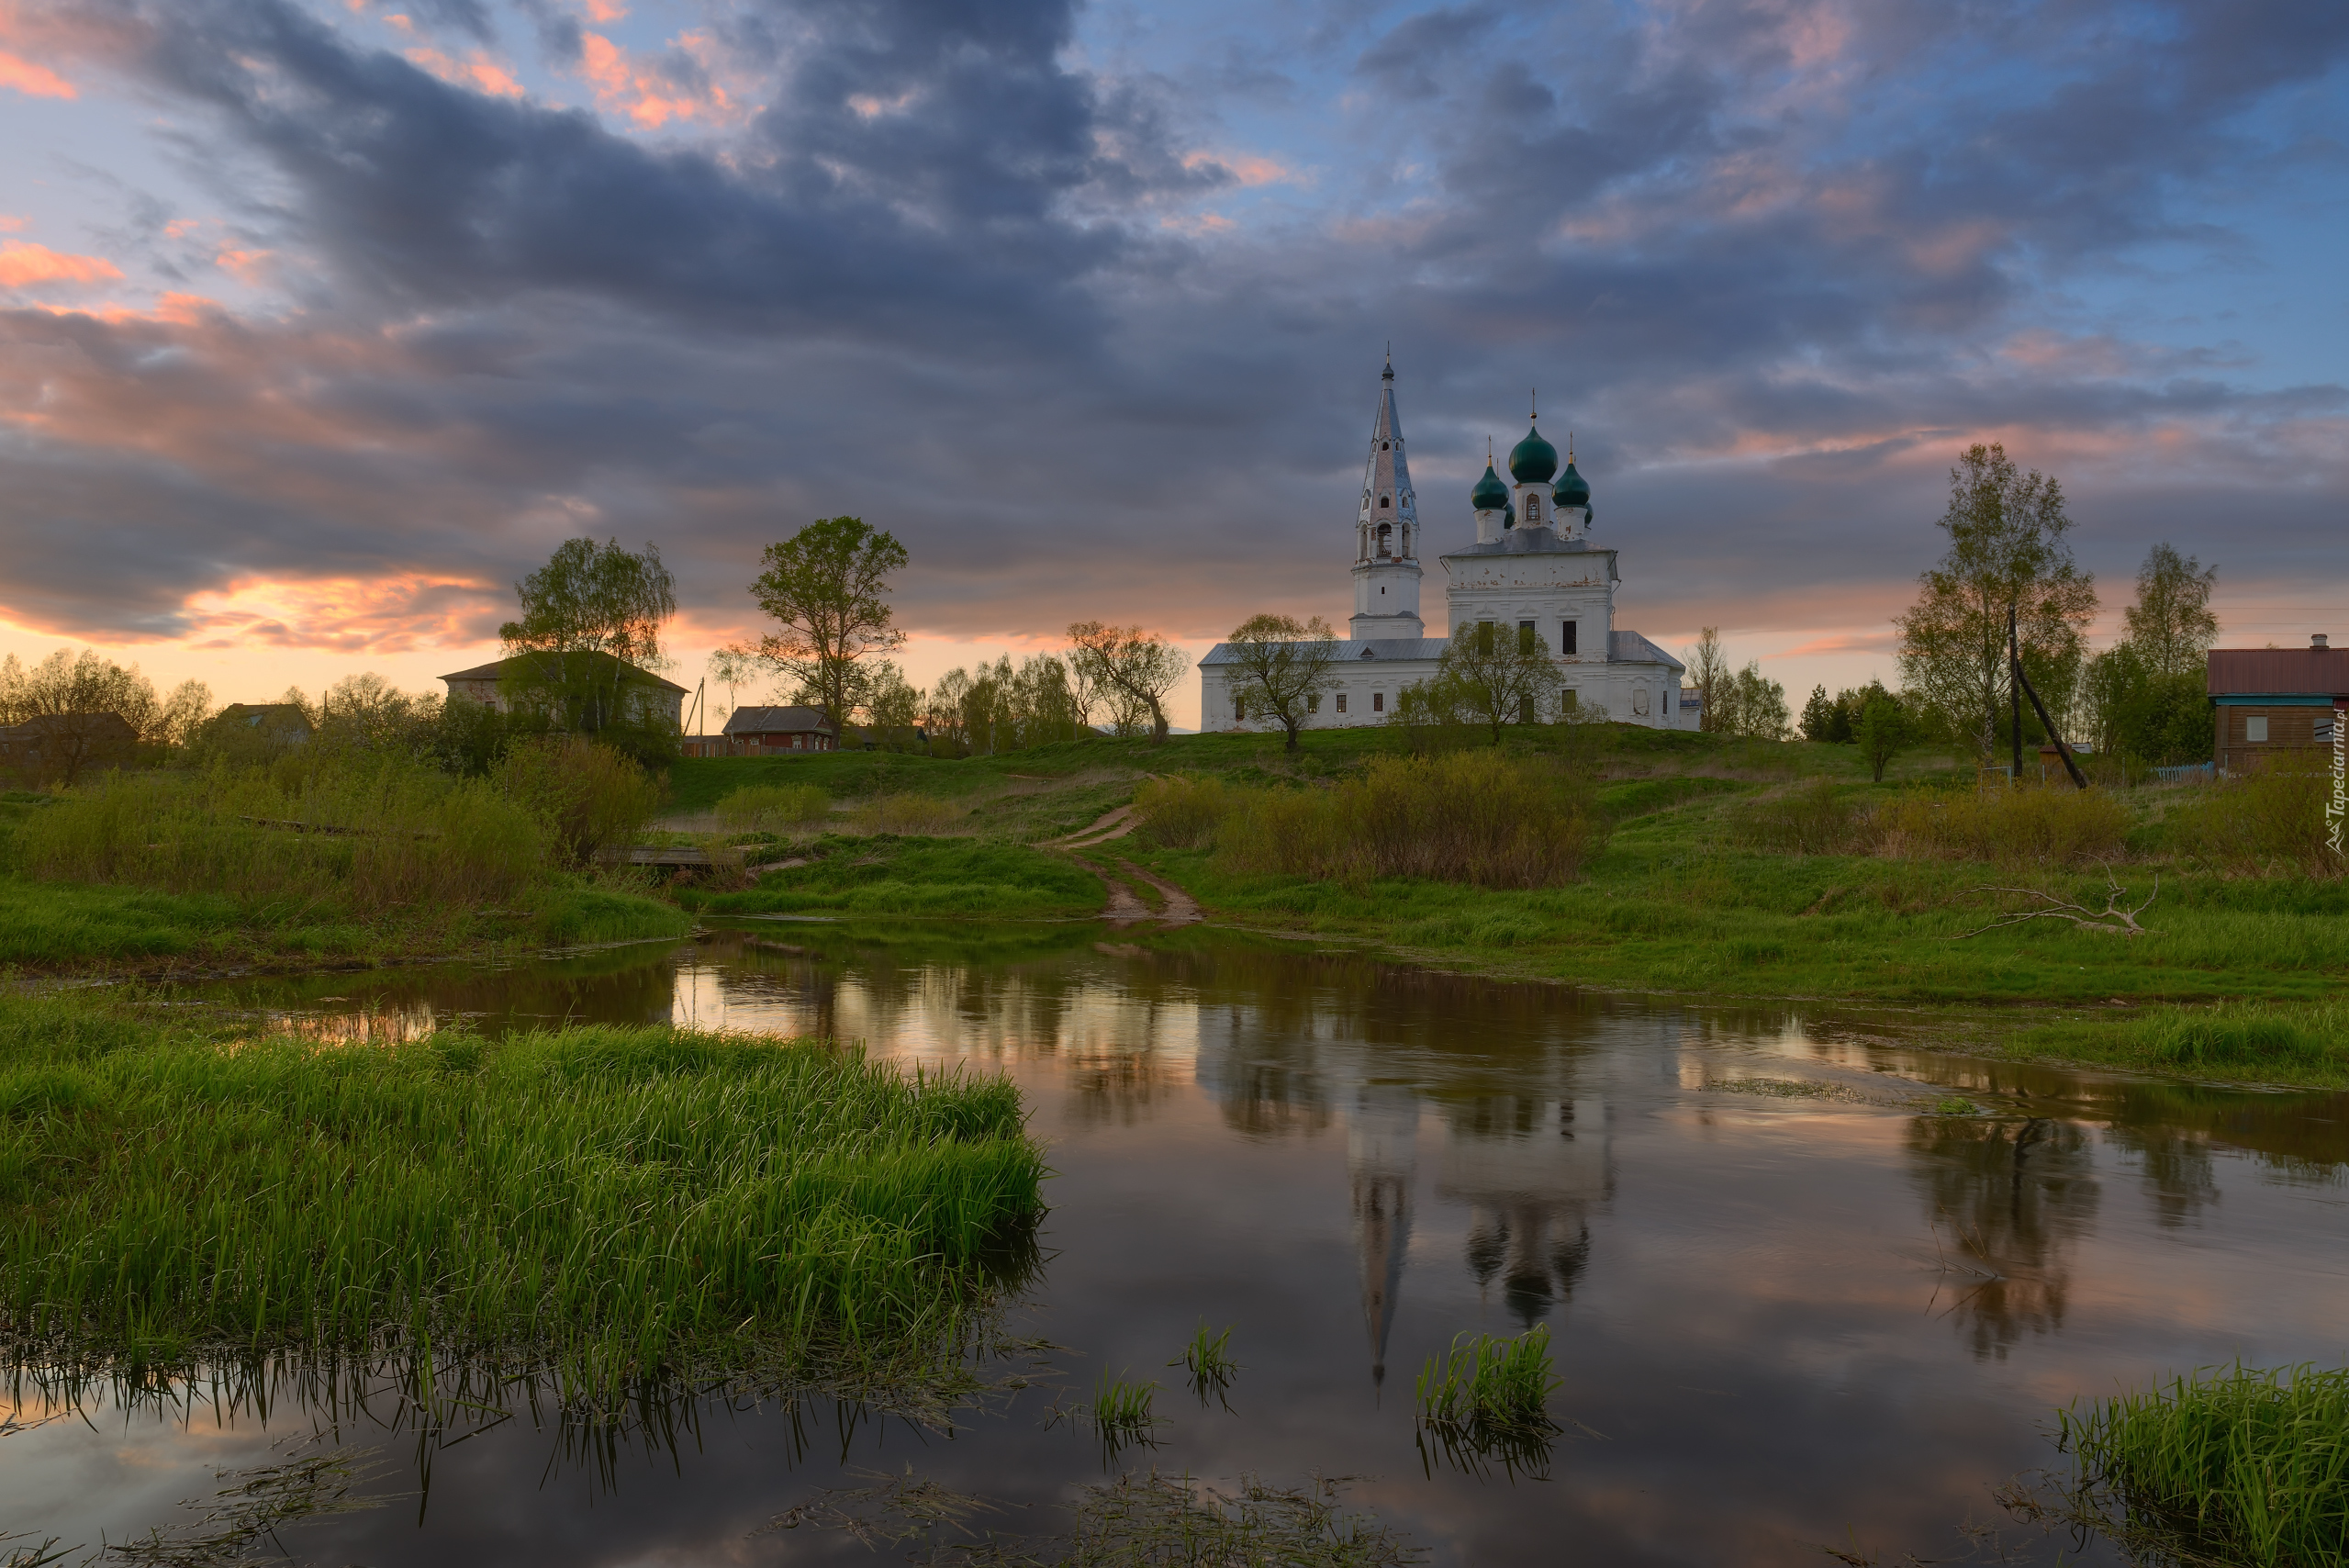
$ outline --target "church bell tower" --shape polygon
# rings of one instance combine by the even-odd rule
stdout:
[[[1390,356],[1382,374],[1358,521],[1358,556],[1352,571],[1356,602],[1348,634],[1357,640],[1425,637],[1425,628],[1418,610],[1422,574],[1416,554],[1419,527],[1394,398],[1394,375]]]

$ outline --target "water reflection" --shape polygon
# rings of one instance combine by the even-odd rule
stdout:
[[[1506,1095],[1483,1097],[1446,1109],[1450,1133],[1437,1189],[1439,1197],[1468,1206],[1470,1217],[1465,1260],[1482,1290],[1498,1281],[1506,1310],[1527,1329],[1571,1296],[1592,1260],[1591,1218],[1612,1196],[1614,1182],[1608,1104],[1599,1099],[1557,1100]]]
[[[2000,1120],[1928,1114],[1912,1120],[1907,1141],[1936,1232],[1954,1264],[1956,1300],[1948,1309],[1977,1359],[2000,1358],[2026,1333],[2047,1334],[2061,1329],[2065,1311],[2074,1248],[2093,1226],[2099,1197],[2089,1134],[2079,1125],[2042,1118]]]

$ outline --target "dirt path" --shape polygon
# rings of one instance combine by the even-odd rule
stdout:
[[[1047,843],[1042,847],[1068,849],[1091,847],[1127,834],[1135,829],[1135,807],[1128,805],[1113,809],[1079,832]]]
[[[1102,884],[1107,895],[1107,903],[1103,917],[1106,923],[1115,925],[1130,925],[1155,918],[1153,913],[1129,890],[1096,865],[1073,853],[1069,858],[1094,875]]]
[[[1198,923],[1203,920],[1203,913],[1194,900],[1181,889],[1127,860],[1121,858],[1115,863],[1127,874],[1147,883],[1158,891],[1164,900],[1164,908],[1158,918],[1163,925],[1170,927]]]

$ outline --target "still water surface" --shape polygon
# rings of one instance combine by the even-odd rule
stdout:
[[[902,1469],[1010,1503],[1047,1503],[1123,1467],[1293,1481],[1311,1472],[1362,1476],[1350,1495],[1451,1563],[1817,1563],[1820,1547],[1947,1560],[1974,1550],[1960,1525],[1998,1525],[2022,1562],[2112,1561],[2018,1529],[1992,1502],[1991,1485],[2055,1459],[2043,1432],[2053,1407],[2200,1365],[2349,1358],[2349,1095],[2254,1093],[2016,1067],[1919,1049],[1901,1015],[1605,998],[1414,970],[1294,945],[1243,946],[1199,932],[1145,944],[1078,938],[1005,959],[808,925],[767,924],[704,942],[510,968],[347,976],[190,993],[213,1007],[263,1009],[325,1036],[401,1040],[459,1014],[488,1031],[570,1020],[656,1021],[864,1040],[878,1055],[1001,1070],[1020,1083],[1052,1153],[1046,1267],[1018,1327],[1069,1349],[1054,1359],[1079,1400],[1101,1370],[1162,1381],[1160,1447],[1109,1458],[1085,1430],[1044,1425],[1044,1389],[935,1433],[900,1423],[706,1404],[670,1442],[632,1435],[597,1445],[525,1410],[425,1440],[341,1415],[340,1439],[382,1445],[390,1506],[286,1532],[295,1555],[325,1563],[713,1563],[873,1560],[840,1535],[753,1533],[845,1472]],[[177,1503],[330,1418],[318,1405],[281,1394],[266,1410],[84,1401],[78,1416],[0,1438],[0,1528],[93,1543],[173,1520]],[[1421,1365],[1464,1330],[1507,1333],[1549,1326],[1568,1431],[1539,1474],[1465,1473],[1416,1444],[1411,1385]],[[1199,1322],[1236,1325],[1231,1408],[1201,1409],[1168,1366]],[[1951,1094],[1988,1114],[1931,1114]]]

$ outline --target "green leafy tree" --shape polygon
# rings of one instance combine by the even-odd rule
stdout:
[[[1852,734],[1862,759],[1870,766],[1873,781],[1882,782],[1888,765],[1903,751],[1909,748],[1918,739],[1918,728],[1905,703],[1879,687],[1866,699]]]
[[[2035,470],[2023,474],[1999,445],[1975,444],[1951,472],[1951,496],[1940,526],[1948,541],[1941,561],[1920,576],[1919,599],[1897,622],[1903,685],[1946,733],[1986,760],[1997,752],[2008,711],[2007,642],[2009,612],[2014,612],[2026,672],[2053,712],[2068,708],[2085,660],[2084,634],[2098,603],[2092,577],[2077,568],[2065,538],[2071,527],[2059,481]]]
[[[2220,622],[2209,605],[2218,577],[2215,566],[2204,568],[2195,556],[2183,557],[2166,542],[2153,546],[2137,575],[2137,601],[2124,610],[2125,642],[2138,655],[2151,677],[2204,677],[2208,654],[2218,634]]]
[[[863,660],[900,648],[906,634],[894,627],[889,578],[909,562],[906,549],[888,532],[874,530],[855,516],[841,516],[815,521],[787,540],[767,546],[763,554],[764,570],[748,590],[778,628],[761,638],[758,655],[767,666],[791,680],[823,713],[838,733],[863,693]]]
[[[1286,732],[1286,751],[1298,751],[1300,729],[1320,698],[1337,684],[1332,673],[1338,654],[1335,631],[1318,615],[1303,622],[1284,615],[1258,614],[1236,627],[1225,644],[1231,655],[1228,680],[1233,700],[1248,715],[1278,721]]]
[[[925,702],[924,692],[910,684],[895,663],[878,660],[868,670],[863,691],[862,710],[874,741],[885,750],[900,751],[911,749],[915,743],[914,730],[921,721]]]
[[[1169,731],[1163,698],[1190,667],[1190,656],[1160,637],[1137,626],[1117,627],[1093,621],[1072,623],[1068,629],[1071,669],[1085,686],[1104,695],[1114,715],[1121,710],[1139,707],[1148,713],[1153,745],[1164,743]]]
[[[1734,677],[1720,643],[1717,627],[1704,627],[1696,645],[1685,651],[1688,679],[1699,695],[1699,729],[1710,733],[1734,733],[1737,725],[1734,709]]]
[[[1728,684],[1730,694],[1727,704],[1730,722],[1723,727],[1728,732],[1757,739],[1779,740],[1784,738],[1789,727],[1790,713],[1783,685],[1764,677],[1757,661],[1751,661]]]
[[[1823,743],[1841,743],[1852,740],[1852,718],[1843,700],[1829,699],[1823,685],[1816,685],[1799,721],[1799,729],[1805,739]]]
[[[664,727],[654,707],[658,689],[646,676],[666,666],[660,642],[663,626],[675,614],[674,580],[651,543],[639,554],[579,537],[560,544],[547,564],[516,584],[522,615],[499,629],[508,657],[499,689],[509,705],[535,712],[554,728],[577,733],[650,732]]]

